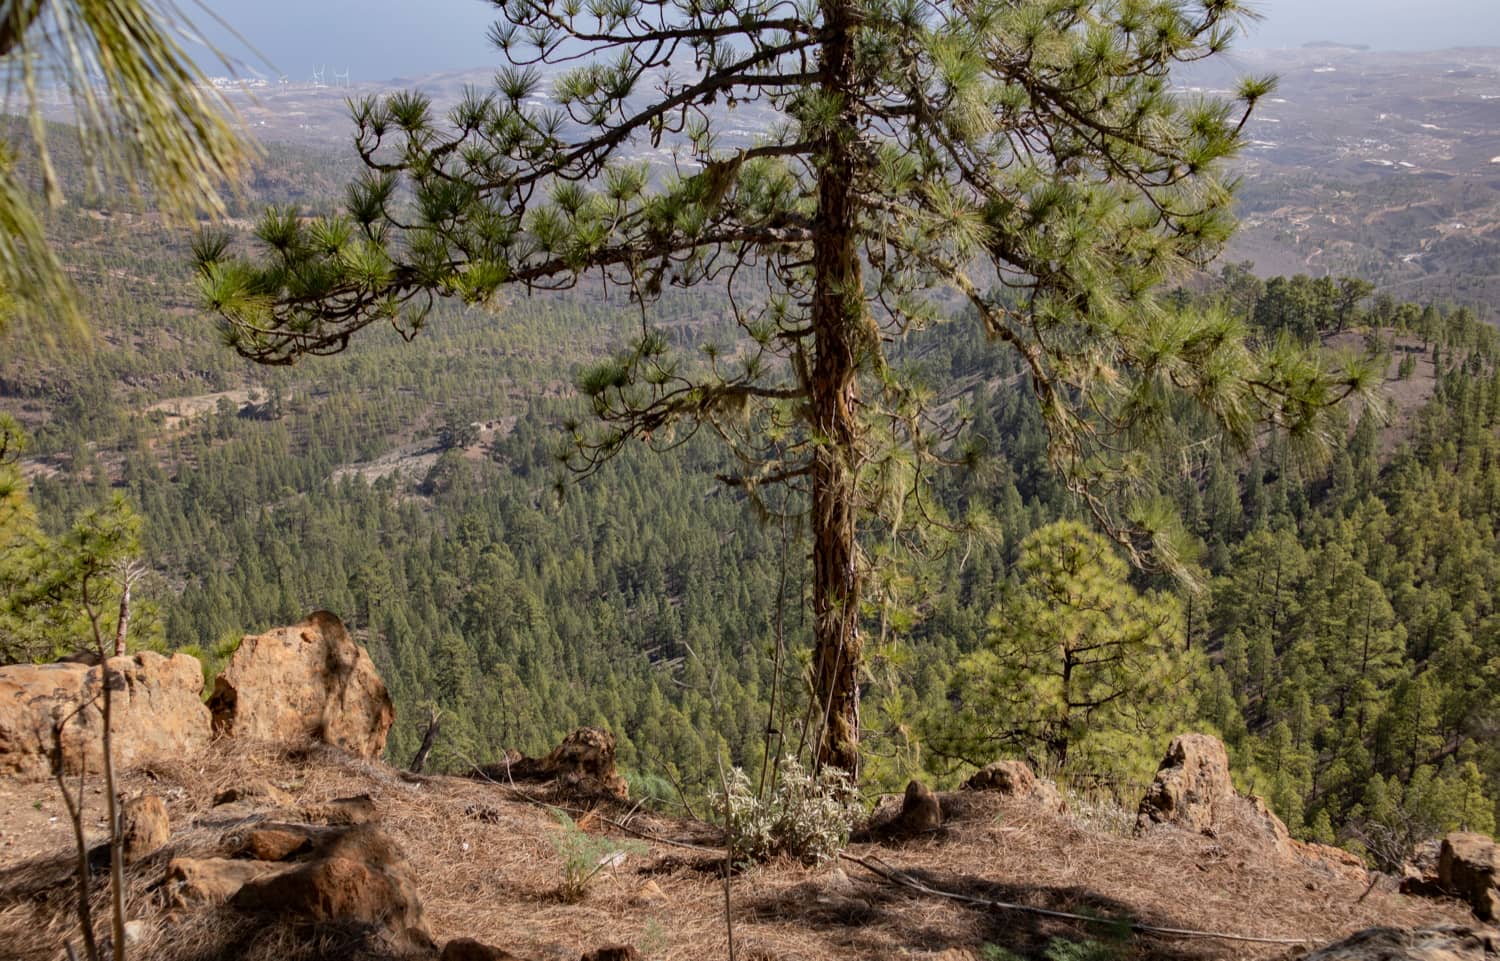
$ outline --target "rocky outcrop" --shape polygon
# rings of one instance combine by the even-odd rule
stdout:
[[[1141,803],[1137,819],[1137,832],[1144,831],[1158,824],[1171,825],[1199,833],[1213,834],[1216,826],[1229,817],[1240,798],[1231,781],[1227,751],[1217,738],[1201,734],[1186,734],[1174,738],[1150,788]]]
[[[1138,809],[1136,832],[1141,835],[1158,826],[1174,827],[1214,837],[1230,837],[1269,849],[1285,857],[1294,857],[1296,853],[1286,827],[1259,797],[1246,797],[1239,794],[1232,783],[1227,752],[1222,742],[1207,734],[1186,734],[1174,738],[1152,784]]]
[[[245,637],[215,684],[210,702],[214,733],[265,741],[287,743],[313,738],[361,757],[374,758],[381,754],[395,714],[391,698],[368,653],[353,641],[341,621],[329,612],[317,611],[299,624]]]
[[[1438,878],[1442,887],[1469,903],[1480,920],[1493,922],[1500,918],[1500,870],[1500,850],[1493,839],[1481,834],[1469,833],[1451,833],[1443,839],[1438,864]]]
[[[101,714],[97,708],[75,710],[91,697],[97,702],[102,691],[103,668],[80,663],[0,667],[0,775],[43,780],[52,774],[55,726],[71,716],[62,730],[60,762],[72,774],[84,767],[95,772],[102,767]],[[180,758],[203,750],[210,740],[209,713],[201,701],[203,682],[201,664],[190,656],[179,654],[168,657],[150,651],[110,659],[112,730],[116,766],[121,769]]]
[[[615,763],[616,741],[612,734],[600,728],[584,727],[572,732],[545,758],[531,758],[517,755],[508,757],[504,762],[483,766],[475,770],[475,777],[502,782],[551,782],[555,791],[565,795],[626,800],[629,795],[628,785],[618,772]]]
[[[1369,874],[1360,858],[1333,847],[1293,840],[1283,822],[1269,809],[1261,797],[1239,795],[1232,782],[1226,748],[1216,737],[1200,734],[1187,734],[1174,738],[1153,782],[1139,806],[1136,828],[1138,836],[1159,828],[1177,828],[1245,845],[1278,858],[1318,868],[1337,877],[1358,881],[1366,880]]]
[[[1028,764],[1018,760],[1000,760],[987,765],[966,781],[963,786],[965,790],[994,792],[1003,796],[1028,801],[1051,811],[1063,813],[1067,810],[1066,800],[1052,781],[1037,778]]]
[[[1346,939],[1305,956],[1304,961],[1490,961],[1500,955],[1492,935],[1460,927],[1443,926],[1413,930],[1393,928],[1375,928],[1362,931]]]

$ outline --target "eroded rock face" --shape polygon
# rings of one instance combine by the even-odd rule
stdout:
[[[987,765],[965,782],[965,790],[988,791],[1034,803],[1050,811],[1065,813],[1068,805],[1055,784],[1049,780],[1038,779],[1028,764],[1018,760],[1000,760]]]
[[[1306,956],[1305,961],[1488,961],[1496,957],[1496,946],[1488,935],[1465,928],[1446,926],[1413,930],[1393,928],[1375,928],[1360,932],[1344,940]]]
[[[1185,734],[1174,738],[1152,784],[1140,806],[1137,821],[1137,830],[1141,831],[1157,824],[1168,824],[1199,833],[1213,833],[1217,824],[1231,813],[1229,809],[1239,797],[1232,784],[1227,753],[1223,743],[1216,738],[1201,734]]]
[[[544,758],[508,756],[506,761],[478,768],[475,775],[504,783],[508,781],[555,781],[558,792],[587,797],[606,797],[625,801],[629,794],[628,785],[615,767],[616,740],[611,733],[600,728],[584,727],[571,733]]]
[[[1500,919],[1500,862],[1500,850],[1494,840],[1485,835],[1472,833],[1451,833],[1443,839],[1439,856],[1438,875],[1441,886],[1462,898],[1470,904],[1479,919],[1490,922]]]
[[[122,769],[189,756],[205,749],[210,739],[209,711],[201,701],[203,681],[201,664],[184,653],[168,657],[149,651],[110,659],[113,740],[116,766]],[[102,693],[103,668],[80,663],[0,666],[0,775],[39,780],[51,776],[55,725],[90,697]],[[62,730],[61,761],[66,772],[75,774],[82,766],[95,773],[102,768],[102,716],[97,708],[77,712]]]
[[[360,757],[375,758],[381,754],[395,714],[391,698],[366,650],[356,645],[337,616],[319,610],[299,624],[245,637],[216,683],[210,702],[214,733],[271,742],[292,743],[311,738],[338,747]]]

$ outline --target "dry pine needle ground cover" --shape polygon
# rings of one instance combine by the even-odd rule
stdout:
[[[654,961],[697,961],[728,958],[720,859],[711,853],[653,841],[593,878],[581,901],[561,898],[562,863],[554,847],[559,821],[547,810],[495,785],[454,778],[404,779],[387,766],[350,760],[332,750],[257,750],[223,743],[201,757],[129,773],[126,794],[155,793],[165,798],[174,826],[170,845],[129,869],[129,912],[148,922],[146,938],[131,957],[153,961],[299,961],[308,957],[367,957],[341,945],[339,930],[265,929],[225,908],[170,914],[156,889],[170,857],[219,854],[234,822],[212,812],[214,796],[228,788],[267,781],[303,804],[360,794],[374,796],[383,829],[405,850],[436,940],[470,936],[535,961],[570,961],[601,944],[630,943]],[[1460,905],[1401,897],[1384,883],[1373,888],[1220,840],[1167,831],[1140,841],[1105,833],[1071,818],[985,794],[948,795],[949,821],[939,832],[888,845],[855,845],[850,854],[875,858],[931,887],[967,895],[1157,925],[1327,943],[1369,926],[1475,922]],[[731,889],[736,955],[741,961],[920,958],[967,961],[998,945],[1023,958],[1043,958],[1055,938],[1078,942],[1119,936],[1118,928],[1054,920],[928,896],[881,879],[856,863],[844,861],[818,869],[780,862],[737,871]],[[0,783],[0,959],[55,961],[74,929],[71,847],[56,786]],[[1300,953],[1284,946],[1134,935],[1117,944],[1113,957],[1165,959],[1280,959]],[[629,838],[606,821],[623,821],[645,836],[711,843],[713,832],[701,825],[613,808],[573,812],[583,828]],[[91,828],[102,838],[102,797],[88,788]]]

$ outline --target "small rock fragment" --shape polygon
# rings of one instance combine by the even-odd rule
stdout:
[[[469,938],[458,938],[445,943],[439,961],[522,961],[509,952],[499,948],[487,945]]]
[[[170,837],[170,822],[165,803],[159,796],[146,795],[126,801],[122,814],[122,827],[125,860],[129,863],[134,863],[156,852],[166,845]]]

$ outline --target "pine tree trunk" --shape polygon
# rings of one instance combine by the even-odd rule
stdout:
[[[857,419],[857,372],[864,325],[861,269],[855,241],[854,158],[846,126],[839,123],[821,145],[818,191],[818,215],[813,256],[814,286],[811,319],[815,342],[811,397],[816,432],[822,441],[813,461],[811,519],[813,543],[814,676],[818,765],[838,768],[857,779],[859,762],[859,676],[862,642],[858,629],[861,575],[856,523],[856,462],[861,432]],[[837,95],[844,93],[853,74],[854,9],[849,0],[825,0],[823,7],[826,35],[822,62],[824,91]]]

